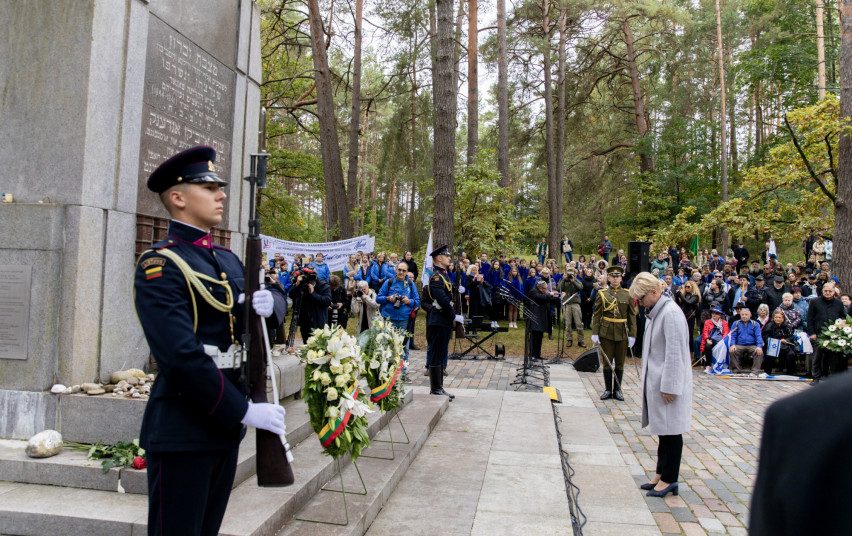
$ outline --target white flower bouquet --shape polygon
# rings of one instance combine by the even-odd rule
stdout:
[[[362,349],[365,359],[365,375],[370,392],[370,400],[379,406],[382,411],[391,411],[400,405],[402,384],[399,380],[402,369],[402,358],[404,350],[405,333],[380,316],[373,320],[371,327],[358,336],[358,342]]]
[[[340,327],[330,328],[326,326],[314,330],[299,354],[299,358],[305,365],[305,384],[304,399],[308,407],[311,424],[327,454],[335,458],[349,453],[354,461],[370,443],[366,415],[372,411],[365,388],[359,386],[364,370],[363,356],[357,340]]]
[[[818,338],[818,343],[819,347],[832,351],[847,354],[852,353],[852,317],[847,316],[845,319],[838,319],[834,322],[824,327]]]

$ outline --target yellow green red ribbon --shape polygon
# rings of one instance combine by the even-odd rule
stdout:
[[[322,428],[318,434],[322,447],[325,448],[329,447],[332,443],[345,429],[351,416],[351,411],[346,411],[345,415],[338,417],[333,426],[327,424]],[[350,394],[353,399],[357,398],[357,384],[354,384],[350,390]]]
[[[371,390],[371,395],[370,400],[373,402],[377,402],[383,399],[390,393],[398,378],[401,371],[401,367],[397,366],[395,372],[389,380],[383,384]]]

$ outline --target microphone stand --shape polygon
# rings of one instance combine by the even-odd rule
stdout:
[[[533,364],[530,354],[531,336],[530,321],[538,322],[538,316],[527,307],[524,309],[525,321],[525,341],[523,361],[521,366],[517,370],[516,379],[509,385],[516,385],[528,388],[541,389],[549,383],[549,367],[545,364]],[[535,304],[532,300],[523,295],[521,300],[510,293],[506,287],[499,287],[498,292],[503,299],[508,303],[520,309],[523,304]]]

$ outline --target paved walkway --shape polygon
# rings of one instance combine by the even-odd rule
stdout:
[[[368,536],[395,536],[399,534],[465,536],[470,535],[571,534],[569,506],[557,443],[550,398],[541,393],[467,389],[453,389],[456,397],[401,480],[391,497],[367,532]],[[416,396],[429,396],[424,388],[417,388]]]
[[[709,376],[694,369],[693,429],[684,436],[684,447],[680,477],[680,497],[670,495],[664,499],[644,497],[662,534],[724,534],[747,535],[748,512],[756,469],[764,413],[770,402],[809,388],[807,384],[795,382],[725,379]],[[581,373],[588,395],[603,418],[637,485],[646,481],[655,472],[657,439],[641,426],[641,386],[635,369],[628,363],[624,381],[625,402],[600,401],[598,395],[603,389],[602,374]]]
[[[715,378],[694,370],[693,429],[684,438],[680,496],[663,499],[646,497],[635,487],[646,480],[655,470],[657,439],[641,427],[641,396],[636,369],[629,362],[626,369],[624,392],[626,401],[622,403],[600,401],[598,394],[604,387],[601,373],[577,373],[568,365],[551,366],[551,382],[563,392],[563,403],[558,410],[562,420],[586,434],[580,443],[572,443],[571,433],[563,430],[573,466],[584,463],[601,467],[625,467],[633,477],[636,496],[642,498],[652,513],[659,531],[664,534],[747,534],[748,511],[756,470],[763,415],[769,403],[808,388],[806,383]],[[505,361],[478,360],[470,361],[450,361],[445,387],[508,390],[520,358],[510,358]],[[589,502],[596,489],[593,477],[581,486],[580,505],[589,518],[584,534],[596,533],[611,526],[594,524],[616,521],[605,517],[606,508],[600,509]],[[415,385],[428,386],[428,377],[424,373],[425,352],[412,352],[410,377]],[[605,437],[597,437],[594,421],[581,413],[595,407],[602,419],[615,448],[607,447]],[[643,533],[645,517],[632,517],[640,522],[630,532],[635,536]],[[572,374],[581,379],[584,389],[577,391]],[[626,505],[613,501],[609,507],[612,512]]]

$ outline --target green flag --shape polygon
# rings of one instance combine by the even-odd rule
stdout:
[[[691,241],[689,247],[689,249],[693,256],[697,256],[699,251],[699,239],[697,234],[696,234]]]

